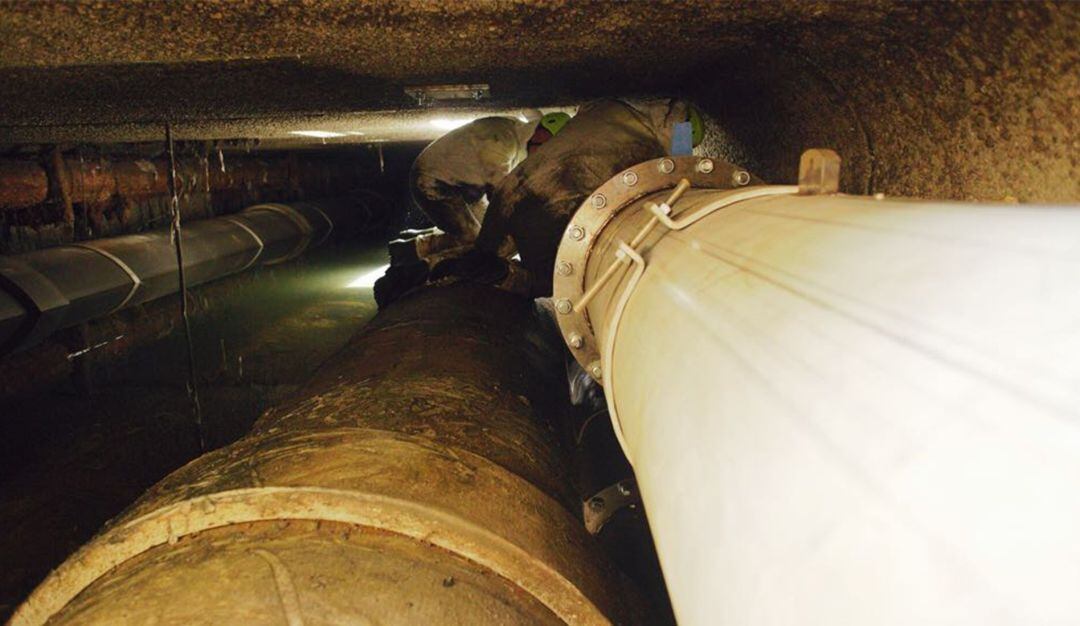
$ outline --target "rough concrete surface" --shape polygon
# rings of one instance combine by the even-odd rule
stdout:
[[[352,113],[382,111],[383,123],[416,106],[401,90],[406,85],[481,81],[491,85],[492,107],[569,103],[596,96],[657,92],[696,94],[724,131],[725,146],[765,178],[791,180],[800,149],[818,144],[836,147],[846,159],[844,189],[936,197],[1052,201],[1080,199],[1077,122],[1080,4],[1065,2],[765,2],[704,0],[635,2],[517,0],[512,3],[474,0],[446,3],[414,1],[271,0],[168,2],[164,0],[42,2],[0,1],[0,141],[91,139],[95,131],[138,134],[165,117],[193,125],[189,134],[275,136],[322,118],[349,125]]]
[[[716,118],[715,147],[767,179],[787,182],[796,179],[799,153],[809,147],[833,147],[845,158],[841,185],[846,192],[971,200],[1039,202],[1075,202],[1080,200],[1080,3],[915,3],[881,21],[842,34],[799,27],[745,51],[738,61],[702,71],[726,78],[699,85],[695,94]]]

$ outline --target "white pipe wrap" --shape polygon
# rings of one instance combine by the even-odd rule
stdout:
[[[646,266],[621,315],[603,379],[618,410],[627,454],[633,461],[677,616],[682,624],[997,624],[1074,623],[1080,615],[1080,215],[1077,208],[933,203],[840,196],[787,196],[740,201],[679,232],[657,229],[640,251]],[[620,241],[628,241],[649,216],[643,203],[662,201],[658,192],[623,210],[598,236],[586,270],[585,286],[611,264]],[[586,311],[604,353],[613,312],[630,272],[601,291]],[[674,207],[676,217],[725,192],[697,190]]]

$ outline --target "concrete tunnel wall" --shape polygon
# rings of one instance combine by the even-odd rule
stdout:
[[[773,182],[793,182],[800,153],[807,147],[832,147],[844,157],[843,191],[946,199],[1036,202],[1074,202],[1080,199],[1079,133],[1080,116],[1077,27],[1080,5],[1068,3],[951,3],[779,3],[738,8],[739,3],[714,3],[712,8],[753,16],[724,25],[708,21],[714,9],[692,1],[685,6],[705,14],[698,22],[686,19],[679,6],[632,7],[639,21],[625,23],[574,18],[601,5],[556,6],[563,14],[530,23],[527,43],[524,34],[497,14],[495,35],[486,35],[492,7],[458,15],[470,27],[467,43],[438,40],[454,53],[438,55],[412,50],[432,37],[396,37],[410,47],[406,56],[350,53],[380,78],[401,79],[380,64],[408,60],[402,71],[431,83],[470,79],[489,80],[497,96],[524,103],[643,93],[664,93],[691,96],[713,117],[705,149],[748,167],[754,174]],[[184,112],[192,116],[216,114],[239,94],[245,95],[245,123],[258,130],[263,115],[299,110],[294,98],[303,98],[305,110],[327,112],[410,105],[391,100],[365,101],[364,76],[341,64],[308,64],[311,51],[325,42],[310,30],[295,27],[288,32],[304,33],[304,63],[276,65],[266,60],[172,67],[179,54],[201,59],[199,47],[152,48],[165,56],[152,59],[97,58],[87,71],[89,84],[113,84],[100,78],[128,74],[110,63],[131,60],[133,78],[115,78],[135,84],[146,76],[162,78],[130,101],[107,100],[108,90],[38,106],[34,95],[60,93],[83,78],[82,69],[54,68],[59,78],[45,76],[47,68],[5,70],[24,97],[4,108],[12,128],[21,116],[34,122],[77,122],[69,115],[113,107],[123,110],[121,122],[138,118],[180,92],[195,100]],[[656,11],[672,12],[690,32],[674,32],[662,51],[644,31],[664,32],[664,24],[643,28]],[[405,9],[393,24],[374,22],[360,26],[378,29],[379,37],[355,37],[378,49],[389,44],[388,30],[416,23]],[[515,47],[510,69],[496,67],[476,49],[492,50],[485,35]],[[567,59],[579,72],[555,68],[564,78],[553,83],[538,66]],[[553,58],[537,42],[555,41],[573,50]],[[225,90],[205,77],[219,74],[237,85]],[[243,37],[220,38],[257,48],[265,42]],[[286,50],[268,49],[268,55],[291,59]],[[551,24],[563,29],[561,38],[549,36]],[[217,33],[216,21],[206,19],[207,32]],[[292,118],[283,117],[282,127],[296,128]],[[203,79],[207,88],[185,93]],[[487,68],[468,65],[470,54]],[[448,30],[439,15],[437,34]],[[525,14],[531,2],[512,8]],[[266,29],[279,39],[280,28]],[[384,91],[398,97],[399,88]]]
[[[54,140],[78,125],[134,134],[165,112],[201,124],[208,137],[227,130],[247,135],[292,130],[312,123],[310,116],[415,108],[400,86],[477,81],[491,84],[492,104],[523,106],[579,102],[594,97],[659,93],[688,95],[699,101],[723,129],[711,142],[767,180],[791,181],[803,147],[832,146],[845,157],[844,190],[955,199],[1054,201],[1080,198],[1077,158],[1080,4],[1073,2],[902,2],[875,0],[844,2],[710,0],[675,3],[552,2],[413,4],[392,0],[349,8],[335,2],[312,2],[300,10],[286,4],[255,0],[242,4],[193,2],[176,11],[117,3],[32,3],[7,6],[0,44],[0,134],[1,141]]]
[[[299,9],[286,3],[257,0],[246,3],[194,2],[168,9],[116,3],[20,3],[4,8],[0,46],[0,141],[22,141],[28,131],[60,136],[65,125],[107,124],[132,134],[142,121],[169,113],[219,132],[225,118],[243,120],[242,134],[290,130],[312,122],[299,113],[328,115],[413,108],[400,86],[476,81],[490,83],[493,102],[517,105],[569,103],[600,96],[664,93],[692,95],[717,117],[744,162],[768,179],[792,178],[802,146],[829,144],[846,156],[845,189],[946,198],[1049,200],[1080,197],[1076,181],[1079,5],[1074,2],[904,2],[869,0],[845,2],[708,0],[673,3],[546,2],[417,4],[392,0],[356,6],[314,1]]]
[[[837,21],[821,23],[812,28],[797,24],[761,31],[757,45],[698,67],[691,94],[714,119],[705,148],[744,166],[768,181],[794,182],[802,149],[830,146],[843,156],[842,192],[942,199],[1036,202],[1070,202],[1080,200],[1080,50],[1077,27],[1080,5],[1071,3],[994,3],[993,8],[984,3],[911,3],[902,11],[855,26]]]

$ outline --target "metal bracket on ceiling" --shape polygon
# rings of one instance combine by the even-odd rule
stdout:
[[[486,84],[451,84],[447,85],[412,86],[404,88],[405,93],[416,101],[418,106],[425,106],[441,102],[460,100],[468,100],[477,101],[490,98],[490,86]]]

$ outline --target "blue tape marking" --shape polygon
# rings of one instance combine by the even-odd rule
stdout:
[[[689,122],[681,122],[674,124],[672,136],[672,143],[670,153],[673,156],[684,156],[692,154],[692,124]]]

